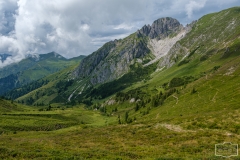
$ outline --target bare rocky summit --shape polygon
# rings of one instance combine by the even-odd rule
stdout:
[[[158,40],[162,39],[170,35],[171,34],[176,32],[182,29],[183,27],[179,22],[179,21],[173,18],[167,17],[165,18],[161,18],[153,22],[154,23],[150,26],[151,25],[146,25],[141,28],[138,32],[139,35],[139,33],[149,37],[150,39],[154,39],[156,38]]]

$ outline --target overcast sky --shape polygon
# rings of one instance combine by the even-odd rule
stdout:
[[[111,40],[123,38],[136,31],[141,28],[144,24],[152,24],[153,21],[159,18],[168,16],[178,19],[184,25],[193,21],[208,13],[215,12],[235,6],[240,6],[240,0],[0,0],[0,54],[9,53],[13,56],[2,63],[0,59],[0,67],[4,66],[10,63],[21,60],[26,55],[36,53],[42,54],[54,51],[68,58],[90,54],[107,42]]]

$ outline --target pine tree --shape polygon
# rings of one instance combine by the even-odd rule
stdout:
[[[129,111],[125,112],[125,122],[128,122],[129,114],[128,112]]]
[[[138,103],[136,103],[135,107],[135,111],[138,111],[139,109],[140,108]]]
[[[120,114],[119,116],[118,114],[118,124],[121,124]]]

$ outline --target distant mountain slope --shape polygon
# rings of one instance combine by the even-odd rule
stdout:
[[[24,59],[18,63],[12,64],[3,68],[0,69],[0,95],[1,95],[8,91],[26,84],[44,77],[48,75],[75,64],[78,64],[81,59],[85,56],[81,56],[76,58],[69,59],[69,60],[54,52],[51,52],[51,53],[39,55],[30,55],[25,59]]]
[[[51,53],[39,55],[35,54],[36,55],[29,55],[24,59],[18,63],[14,63],[7,66],[3,68],[0,68],[0,78],[6,77],[7,76],[11,74],[15,74],[25,70],[33,68],[40,67],[39,65],[43,64],[44,63],[50,63],[48,64],[49,66],[51,62],[58,61],[66,61],[67,59],[56,53],[52,52]]]
[[[8,92],[4,94],[4,96],[10,99],[17,99],[17,101],[30,105],[39,105],[37,106],[45,105],[51,102],[55,99],[57,99],[59,103],[60,102],[66,102],[69,95],[70,94],[68,90],[69,90],[71,86],[74,82],[75,81],[68,78],[70,74],[71,76],[71,71],[75,69],[78,66],[79,60],[78,63],[65,69],[49,75],[43,78],[36,81],[34,81],[28,84]]]

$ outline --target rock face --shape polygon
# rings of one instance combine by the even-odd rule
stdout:
[[[130,66],[135,63],[142,63],[142,65],[154,59],[156,56],[149,47],[150,40],[153,39],[159,40],[167,37],[171,34],[178,33],[183,27],[177,20],[172,18],[167,17],[163,18],[157,20],[153,22],[152,26],[148,25],[149,26],[144,26],[139,30],[126,38],[122,40],[115,40],[107,43],[101,48],[84,59],[81,63],[73,72],[73,76],[81,79],[88,78],[93,85],[107,82],[118,78],[130,71]]]
[[[182,57],[186,55],[189,51],[189,49],[188,51],[189,46],[186,47],[181,45],[181,44],[176,41],[175,41],[174,45],[170,48],[169,49],[167,53],[158,64],[159,68],[165,67],[168,68],[175,64],[178,59],[178,57]],[[192,23],[186,25],[186,27],[184,27],[180,33],[180,35],[182,31],[184,33],[179,40],[185,37],[185,35],[191,31],[193,26],[195,25],[197,21],[193,21]]]
[[[157,38],[158,40],[166,37],[172,33],[173,33],[179,30],[184,27],[179,23],[179,21],[173,18],[167,17],[165,18],[161,18],[153,22],[154,23],[150,26],[151,25],[146,25],[142,27],[143,28],[139,30],[138,33],[140,33],[144,35],[149,37],[151,39]]]
[[[136,59],[144,60],[147,55],[151,54],[147,46],[147,40],[142,37],[138,37],[134,34],[128,37],[123,40],[117,40],[106,43],[105,45],[95,52],[84,59],[79,66],[75,69],[73,73],[74,77],[80,78],[81,79],[85,78],[89,78],[91,83],[94,84],[104,83],[115,79],[120,77],[126,73],[130,70],[130,65],[133,64]]]
[[[114,41],[112,41],[105,44],[105,45],[95,52],[94,52],[90,55],[83,59],[79,67],[74,71],[74,75],[77,76],[84,78],[90,75],[92,71],[96,68],[103,59],[105,59],[105,58],[116,45]]]

